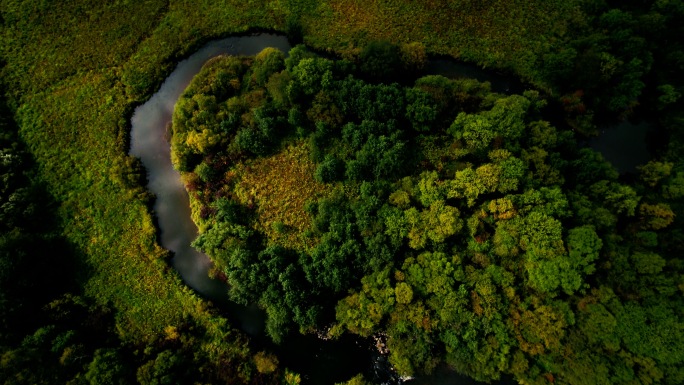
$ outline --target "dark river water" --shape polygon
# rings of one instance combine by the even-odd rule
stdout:
[[[644,121],[637,123],[633,123],[626,121],[617,125],[609,127],[603,127],[598,137],[592,138],[588,143],[591,148],[601,153],[605,159],[609,161],[620,173],[631,172],[635,171],[637,166],[643,164],[652,158],[647,146],[649,133],[653,131],[653,127],[649,123]]]
[[[263,335],[265,314],[255,306],[240,306],[228,300],[226,283],[209,278],[208,273],[211,263],[207,256],[193,249],[190,244],[198,236],[198,230],[191,218],[188,196],[178,173],[172,166],[167,131],[167,127],[171,121],[174,105],[184,90],[206,61],[221,54],[240,55],[254,55],[267,47],[275,47],[286,53],[291,47],[284,35],[256,34],[251,36],[235,37],[212,41],[186,59],[180,62],[158,90],[147,102],[136,109],[132,117],[131,144],[130,154],[140,158],[147,171],[149,190],[156,195],[154,211],[158,221],[161,245],[175,253],[171,263],[186,283],[201,295],[217,304],[226,311],[233,323],[257,341],[278,353],[281,363],[301,374],[306,384],[330,384],[347,380],[359,372],[378,383],[395,384],[403,382],[391,369],[384,358],[371,349],[372,343],[368,340],[348,336],[336,341],[325,341],[311,335],[290,337],[280,346],[272,346]],[[431,61],[425,72],[429,74],[439,74],[450,77],[469,77],[491,82],[493,91],[505,93],[519,92],[522,88],[521,83],[496,73],[482,70],[475,66],[439,59]],[[418,384],[454,384],[469,385],[478,383],[445,368],[439,368],[435,374],[409,381]],[[614,148],[607,134],[591,144],[597,150]],[[626,156],[630,162],[640,149],[621,149],[616,156]],[[635,140],[641,135],[636,133]]]

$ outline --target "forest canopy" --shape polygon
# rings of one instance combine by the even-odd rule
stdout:
[[[600,154],[577,143],[574,132],[549,123],[547,101],[536,91],[507,95],[492,92],[488,83],[431,75],[396,84],[394,71],[379,73],[375,59],[395,54],[398,67],[405,66],[398,51],[375,45],[357,61],[323,58],[298,45],[286,55],[270,48],[253,57],[219,57],[207,63],[179,100],[174,113],[172,142],[174,165],[181,170],[202,232],[193,245],[208,254],[215,263],[214,274],[226,278],[231,299],[244,304],[256,303],[267,312],[266,333],[277,342],[292,331],[311,332],[324,330],[333,339],[345,333],[386,338],[390,361],[402,376],[429,373],[442,362],[480,381],[493,381],[507,374],[527,383],[678,383],[683,379],[682,266],[678,257],[677,202],[660,192],[676,190],[680,180],[669,163],[651,162],[640,168],[640,178],[627,184]]]

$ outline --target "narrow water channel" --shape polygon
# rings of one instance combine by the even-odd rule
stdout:
[[[162,246],[174,252],[172,264],[188,285],[203,295],[213,300],[220,300],[226,297],[226,285],[220,281],[209,279],[207,274],[210,266],[208,257],[192,248],[189,244],[198,236],[198,229],[191,219],[188,195],[181,181],[179,172],[174,169],[171,162],[169,145],[166,129],[171,121],[175,103],[205,62],[211,58],[222,54],[239,55],[254,55],[267,47],[275,47],[285,52],[291,48],[285,36],[261,34],[257,36],[233,37],[210,42],[188,58],[180,62],[158,91],[144,104],[136,108],[131,120],[131,143],[130,154],[141,159],[148,176],[148,188],[156,197],[154,209],[159,225]]]
[[[633,123],[626,121],[611,127],[603,127],[598,137],[590,139],[588,145],[596,151],[601,153],[605,159],[611,163],[620,173],[635,172],[637,167],[649,161],[652,158],[647,145],[649,131],[655,130],[649,123],[644,121],[637,123]]]
[[[267,47],[275,47],[287,53],[291,47],[285,37],[271,34],[256,34],[251,36],[235,37],[212,41],[185,60],[181,61],[155,94],[144,104],[135,109],[132,121],[130,154],[140,158],[147,172],[149,190],[157,197],[153,208],[158,222],[161,246],[175,253],[171,264],[179,272],[185,283],[200,294],[227,309],[232,321],[246,333],[263,342],[264,315],[256,306],[246,307],[235,304],[228,300],[226,283],[209,278],[208,273],[211,263],[208,257],[189,246],[198,234],[198,230],[191,218],[188,195],[180,179],[180,174],[172,167],[167,127],[171,121],[174,105],[184,90],[206,61],[221,54],[238,55],[254,55]],[[306,383],[315,384],[329,384],[343,381],[360,372],[364,373],[367,378],[385,384],[397,384],[402,382],[391,370],[385,359],[373,351],[366,340],[349,336],[338,341],[324,341],[310,335],[290,337],[281,347],[270,346],[282,357],[281,362],[303,375]],[[495,92],[512,93],[522,87],[516,80],[469,65],[445,60],[433,60],[425,72],[452,77],[469,77],[491,82]],[[442,367],[435,375],[417,379],[416,384],[431,383],[478,384],[473,380]]]

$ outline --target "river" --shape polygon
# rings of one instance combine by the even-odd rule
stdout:
[[[652,125],[645,121],[634,123],[627,120],[616,125],[608,127],[602,127],[599,136],[590,139],[588,143],[591,148],[601,153],[605,159],[611,163],[620,173],[635,172],[637,166],[643,164],[652,158],[648,149],[649,135],[654,129]]]
[[[238,55],[254,55],[267,47],[274,47],[286,52],[291,48],[285,36],[262,33],[248,36],[234,37],[212,41],[178,64],[159,89],[147,102],[136,108],[131,120],[131,143],[130,154],[140,158],[147,172],[148,188],[157,197],[153,207],[160,233],[160,242],[163,247],[173,252],[172,265],[179,273],[186,284],[227,311],[229,319],[260,344],[270,344],[263,335],[264,325],[264,313],[255,306],[240,306],[228,300],[226,283],[209,278],[208,273],[211,263],[208,257],[189,246],[198,234],[198,229],[191,219],[188,195],[181,181],[179,173],[172,167],[167,129],[172,117],[174,105],[184,90],[206,61],[221,54]],[[282,363],[302,374],[307,384],[326,384],[347,380],[357,373],[363,372],[367,378],[383,383],[394,384],[401,382],[383,358],[371,348],[372,344],[369,340],[348,336],[336,341],[325,341],[310,335],[302,336],[291,336],[280,346],[269,345],[281,358]],[[436,73],[452,77],[469,77],[491,82],[494,91],[506,93],[517,91],[523,87],[518,81],[490,71],[485,71],[474,66],[441,59],[430,61],[425,73]],[[415,383],[444,383],[468,385],[478,383],[447,369],[440,369],[436,375],[421,378]]]

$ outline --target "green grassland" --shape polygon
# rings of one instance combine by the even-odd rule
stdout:
[[[243,6],[226,5],[210,10],[195,3],[170,5],[165,2],[136,2],[104,5],[99,2],[68,3],[3,2],[2,58],[5,65],[2,71],[3,85],[15,109],[19,133],[37,163],[38,175],[58,204],[57,212],[62,234],[87,266],[79,275],[84,295],[114,309],[117,333],[121,341],[132,346],[144,346],[164,342],[170,327],[182,330],[192,327],[200,337],[187,344],[216,365],[226,360],[234,362],[234,368],[249,360],[242,336],[232,330],[222,317],[215,316],[206,303],[185,286],[166,261],[167,253],[158,246],[147,196],[127,154],[129,122],[133,107],[149,95],[177,59],[211,36],[243,31],[249,26],[272,27],[257,21],[272,19],[267,14],[247,13]],[[137,76],[144,78],[145,86],[126,84]]]
[[[247,25],[263,26],[247,18],[240,18],[249,24],[238,24],[230,19],[239,15],[250,16],[236,7],[216,7],[220,12],[205,10],[199,4],[170,6],[163,2],[140,2],[135,5],[111,5],[103,7],[97,2],[68,6],[46,3],[42,9],[28,2],[5,4],[2,54],[7,63],[3,71],[5,86],[17,107],[17,118],[21,136],[35,158],[42,178],[60,205],[59,212],[65,235],[88,259],[94,273],[85,283],[86,293],[104,302],[113,302],[117,310],[123,338],[143,341],[155,338],[166,326],[181,322],[184,312],[197,315],[195,308],[202,306],[168,269],[165,263],[154,262],[166,254],[157,246],[154,226],[140,187],[126,183],[127,174],[132,172],[127,165],[128,119],[137,100],[130,97],[134,90],[124,82],[140,72],[154,81],[145,90],[148,94],[171,68],[173,61],[210,36],[245,30]],[[216,28],[220,25],[221,29],[204,30],[206,25]],[[258,15],[258,19],[268,19],[267,15]],[[184,304],[179,309],[174,303]]]
[[[273,157],[260,158],[241,167],[237,173],[239,178],[236,195],[241,198],[239,203],[246,205],[251,203],[257,207],[257,213],[259,217],[257,230],[265,233],[268,239],[284,247],[292,247],[296,249],[305,250],[311,248],[314,244],[313,240],[304,236],[307,230],[312,230],[311,220],[305,209],[306,202],[329,196],[334,188],[318,182],[314,179],[316,165],[311,159],[306,143],[299,142],[291,145]]]
[[[390,0],[372,2],[339,0],[319,3],[314,11],[312,6],[301,17],[306,42],[316,47],[328,48],[334,52],[351,52],[364,46],[367,41],[387,39],[396,43],[422,42],[431,53],[439,53],[475,62],[484,66],[510,70],[527,79],[535,81],[542,80],[537,72],[542,55],[550,51],[554,45],[561,44],[568,29],[576,27],[575,23],[582,18],[576,2],[571,1],[530,2],[513,0],[480,2],[467,0],[449,1],[427,1],[413,2]]]

